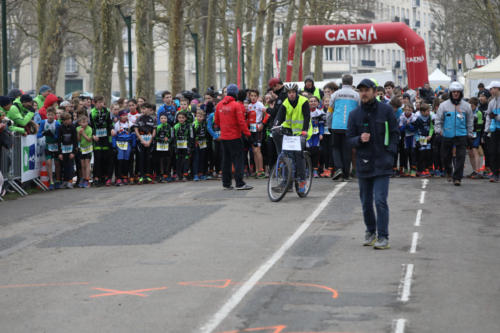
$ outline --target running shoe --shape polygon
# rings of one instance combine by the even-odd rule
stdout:
[[[337,180],[344,176],[343,171],[341,169],[337,169],[333,175],[332,179],[335,180]]]
[[[390,247],[389,242],[387,237],[381,237],[377,239],[377,240],[374,244],[374,249],[378,249],[381,250],[386,249],[390,249]]]
[[[365,240],[363,244],[363,246],[373,246],[377,240],[376,233],[367,231],[365,234]]]

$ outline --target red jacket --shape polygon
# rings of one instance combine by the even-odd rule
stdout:
[[[215,124],[220,128],[221,132],[220,138],[223,140],[233,140],[241,138],[242,133],[247,137],[251,135],[248,129],[245,119],[245,114],[244,105],[236,102],[234,98],[230,96],[226,96],[222,101],[217,104],[214,119]]]

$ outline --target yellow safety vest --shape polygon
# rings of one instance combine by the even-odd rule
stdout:
[[[319,88],[315,88],[315,90],[313,94],[316,98],[317,97],[320,102],[321,102],[321,97],[320,90]]]
[[[302,107],[306,101],[308,103],[308,99],[304,96],[298,95],[298,99],[297,104],[295,108],[289,103],[288,97],[283,103],[283,105],[286,109],[286,116],[285,120],[282,125],[283,127],[292,129],[293,135],[300,135],[302,131],[304,119],[302,111]],[[307,140],[311,139],[313,132],[313,128],[310,120],[307,136]]]

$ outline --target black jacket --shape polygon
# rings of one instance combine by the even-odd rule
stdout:
[[[390,106],[374,100],[370,103],[361,105],[349,114],[348,124],[346,133],[349,144],[356,149],[356,173],[358,177],[365,178],[392,174],[392,170],[395,154],[397,154],[397,147],[399,140],[399,128],[393,111]],[[361,143],[361,135],[364,131],[370,133],[370,141],[366,143]],[[385,145],[386,127],[386,121],[388,126],[388,136],[389,140],[388,145]]]

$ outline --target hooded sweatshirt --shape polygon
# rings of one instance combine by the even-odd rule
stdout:
[[[42,119],[42,120],[47,119],[47,108],[51,107],[54,104],[58,101],[58,97],[57,96],[53,94],[49,94],[45,99],[42,109],[41,107],[38,113]]]
[[[214,120],[215,124],[221,129],[221,133],[220,138],[223,140],[231,140],[240,139],[243,134],[248,137],[251,135],[246,123],[244,114],[245,112],[243,104],[240,104],[236,102],[234,97],[230,96],[226,96],[222,101],[217,104]]]

